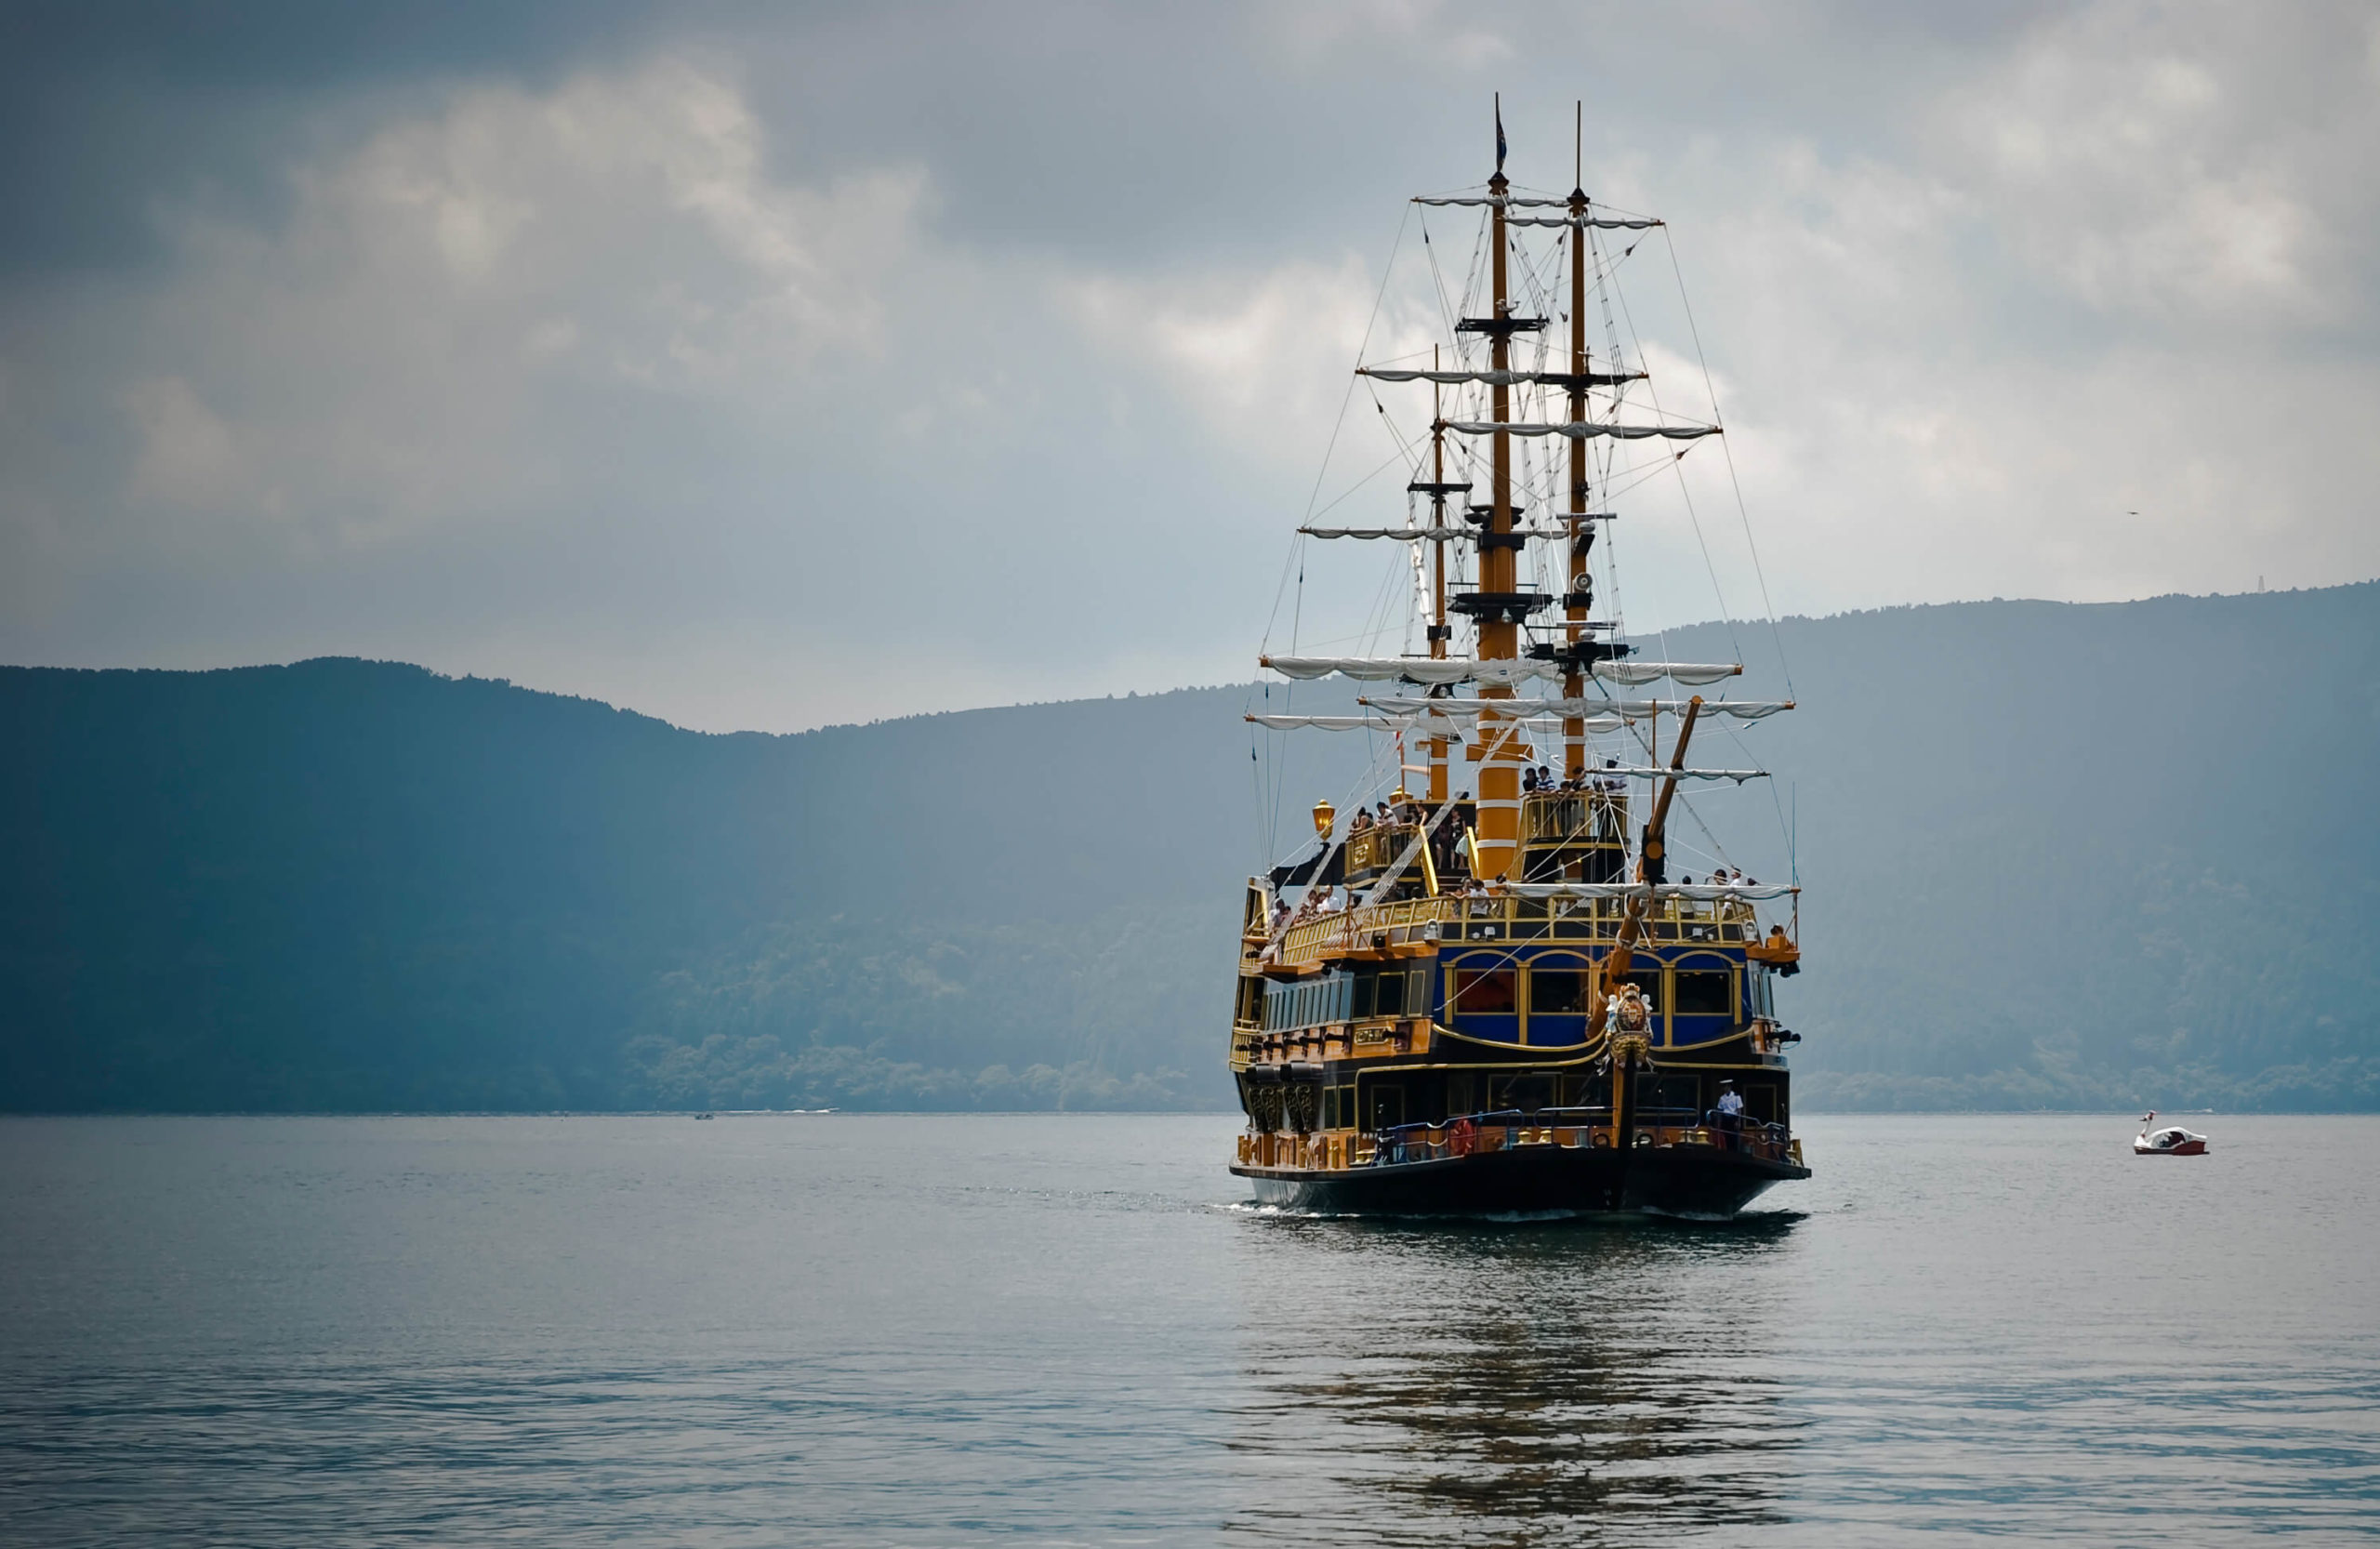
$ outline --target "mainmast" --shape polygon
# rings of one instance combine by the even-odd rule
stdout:
[[[1563,680],[1563,696],[1575,701],[1582,696],[1585,685],[1580,649],[1589,600],[1588,560],[1593,539],[1588,521],[1587,451],[1583,438],[1569,443],[1569,581],[1564,596],[1567,668]],[[1568,202],[1571,270],[1569,420],[1576,423],[1586,419],[1587,354],[1585,345],[1586,277],[1584,220],[1588,203],[1582,190],[1582,102],[1574,107],[1574,187]],[[1575,780],[1584,773],[1584,720],[1571,717],[1563,722],[1565,775]]]
[[[1434,611],[1428,631],[1431,658],[1445,659],[1450,632],[1447,621],[1447,542],[1441,537],[1433,542],[1433,579]],[[1442,387],[1433,380],[1432,493],[1433,530],[1446,531],[1445,497],[1448,490],[1444,466],[1444,438],[1447,427],[1442,403]],[[1428,739],[1429,761],[1427,798],[1434,812],[1448,800],[1447,737],[1442,734]],[[1438,346],[1433,345],[1433,371],[1440,366]],[[1441,687],[1433,693],[1450,694],[1450,687]]]
[[[1490,338],[1493,423],[1491,501],[1480,547],[1476,657],[1485,660],[1509,660],[1517,657],[1518,625],[1498,602],[1508,602],[1515,591],[1517,549],[1509,536],[1513,528],[1510,361],[1510,340],[1516,321],[1511,317],[1508,289],[1508,181],[1503,171],[1505,144],[1497,99],[1497,168],[1488,184],[1491,230],[1492,311],[1486,329]],[[1479,776],[1477,847],[1480,872],[1487,878],[1508,879],[1518,854],[1519,777],[1512,747],[1520,728],[1486,712],[1479,719],[1483,762]],[[1481,697],[1492,700],[1513,698],[1514,689],[1507,683],[1482,683]]]

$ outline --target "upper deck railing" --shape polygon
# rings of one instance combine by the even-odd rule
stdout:
[[[1605,943],[1616,938],[1627,909],[1621,898],[1535,898],[1493,892],[1403,899],[1326,913],[1290,926],[1266,960],[1295,968],[1353,952],[1382,951],[1426,943],[1462,941],[1570,940]],[[1662,896],[1645,913],[1644,938],[1649,945],[1669,942],[1752,943],[1759,938],[1755,910],[1749,901],[1723,896],[1706,899]]]

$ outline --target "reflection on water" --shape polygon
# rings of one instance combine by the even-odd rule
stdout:
[[[1250,1400],[1233,1450],[1271,1487],[1227,1524],[1239,1536],[1399,1543],[1642,1541],[1649,1529],[1757,1529],[1779,1524],[1802,1421],[1784,1408],[1767,1359],[1780,1308],[1760,1292],[1759,1262],[1786,1249],[1800,1217],[1778,1212],[1720,1225],[1656,1222],[1495,1225],[1249,1217],[1253,1259],[1299,1264],[1299,1279],[1249,1304],[1246,1321]]]
[[[774,1119],[0,1120],[0,1545],[429,1542],[832,1549],[1015,1543],[1448,1545],[1595,1543],[1818,1549],[1957,1539],[2132,1544],[2371,1542],[2380,1530],[2380,1119],[2227,1119],[2206,1166],[2133,1158],[2129,1118],[1859,1119],[1814,1130],[1819,1176],[1738,1224],[1330,1220],[1251,1211],[1223,1169],[1229,1118]]]

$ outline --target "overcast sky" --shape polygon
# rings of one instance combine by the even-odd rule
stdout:
[[[1273,614],[1292,527],[1395,450],[1363,398],[1323,469],[1359,341],[1411,336],[1419,247],[1406,196],[1482,182],[1492,163],[1489,93],[1501,90],[1516,179],[1567,189],[1573,99],[1585,99],[1584,184],[1593,196],[1667,218],[1673,245],[1632,260],[1646,354],[1685,404],[1707,401],[1674,291],[1684,276],[1774,608],[1799,613],[1999,595],[2088,600],[2341,583],[2380,575],[2375,204],[2380,204],[2380,28],[2371,7],[1429,5],[669,7],[587,4],[325,6],[297,0],[144,20],[139,7],[13,6],[0,29],[0,660],[192,667],[364,654],[599,696],[706,729],[785,729],[897,713],[1246,679]],[[1646,496],[1625,532],[1632,627],[1762,611],[1725,461],[1695,454],[1699,541],[1678,498]],[[1395,477],[1355,490],[1336,514],[1401,521]],[[1341,598],[1317,580],[1300,638],[1329,637]],[[1310,553],[1377,582],[1381,555]],[[1433,242],[1468,251],[1468,227],[1433,217]]]

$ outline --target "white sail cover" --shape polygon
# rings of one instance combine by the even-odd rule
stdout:
[[[1661,884],[1649,887],[1642,883],[1617,882],[1606,883],[1505,883],[1498,891],[1530,898],[1620,898],[1649,894],[1654,898],[1678,898],[1708,901],[1729,897],[1752,901],[1768,900],[1798,894],[1799,888],[1789,884],[1749,884],[1707,885]]]
[[[1392,714],[1431,714],[1457,718],[1474,718],[1486,711],[1511,718],[1554,717],[1609,720],[1614,730],[1622,719],[1632,721],[1658,714],[1684,716],[1689,702],[1679,700],[1619,700],[1579,698],[1521,698],[1496,700],[1368,696],[1358,702]],[[1740,720],[1757,720],[1793,707],[1793,701],[1743,701],[1715,700],[1702,703],[1701,715],[1723,715]]]
[[[1661,439],[1690,440],[1724,433],[1719,426],[1659,426],[1583,421],[1542,423],[1524,422],[1448,421],[1448,429],[1466,434],[1491,434],[1500,430],[1522,437],[1558,435],[1574,440],[1606,438],[1624,440]]]
[[[1482,206],[1503,205],[1522,207],[1567,208],[1567,200],[1521,197],[1465,196],[1416,196],[1412,203],[1429,206]]]
[[[1458,722],[1473,722],[1490,707],[1501,720],[1532,721],[1568,718],[1584,720],[1587,732],[1600,734],[1618,730],[1625,723],[1619,715],[1586,711],[1573,714],[1561,708],[1564,705],[1593,705],[1601,702],[1544,699],[1476,700],[1473,699],[1378,698],[1361,698],[1358,702],[1392,714],[1425,720],[1437,719]]]
[[[1576,218],[1564,216],[1560,217],[1508,217],[1508,224],[1540,227],[1560,227],[1625,230],[1645,230],[1665,225],[1661,220],[1649,218],[1623,218],[1598,217]]]
[[[1326,539],[1383,539],[1404,541],[1457,541],[1474,537],[1484,529],[1470,527],[1361,528],[1302,526],[1297,530],[1302,534]],[[1514,535],[1530,538],[1567,538],[1570,535],[1567,527],[1518,526],[1511,530]],[[1608,520],[1607,516],[1591,513],[1585,520]]]
[[[1394,383],[1425,380],[1444,385],[1476,383],[1490,385],[1526,385],[1546,382],[1565,386],[1571,378],[1568,374],[1503,370],[1436,370],[1368,367],[1358,369],[1357,374]],[[1630,379],[1644,379],[1646,373],[1635,372],[1623,374]]]
[[[1609,660],[1593,663],[1591,673],[1595,679],[1626,686],[1638,686],[1665,679],[1696,687],[1742,673],[1741,664],[1659,662],[1620,660]]]
[[[1565,674],[1560,664],[1533,658],[1501,659],[1401,657],[1324,657],[1264,655],[1259,665],[1294,679],[1317,679],[1335,673],[1358,681],[1406,682],[1433,685],[1474,682],[1514,685],[1539,679],[1557,681]],[[1688,685],[1700,685],[1742,673],[1740,664],[1622,661],[1598,661],[1592,666],[1593,677],[1631,687],[1667,679]]]
[[[1416,718],[1408,716],[1375,716],[1257,714],[1251,713],[1243,717],[1247,722],[1276,730],[1306,729],[1337,731],[1364,730],[1394,732],[1410,727]]]
[[[1560,678],[1562,669],[1555,664],[1533,659],[1478,660],[1471,658],[1436,659],[1417,657],[1362,658],[1283,656],[1261,656],[1259,664],[1294,679],[1316,679],[1335,673],[1361,681],[1405,681],[1432,685],[1472,682],[1515,684],[1538,678]]]

